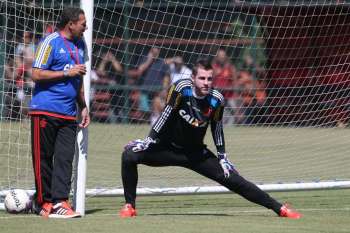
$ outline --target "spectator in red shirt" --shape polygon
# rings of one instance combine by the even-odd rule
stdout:
[[[231,62],[228,57],[226,51],[223,49],[218,49],[216,57],[212,60],[213,74],[213,85],[222,93],[226,100],[226,111],[224,114],[224,123],[229,124],[233,124],[235,121],[235,111],[237,107],[236,100],[238,96],[235,90],[237,83],[237,72],[235,66]]]

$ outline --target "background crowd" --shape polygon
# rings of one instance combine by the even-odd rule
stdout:
[[[180,79],[191,78],[191,72],[190,65],[185,63],[186,58],[181,54],[177,54],[173,57],[162,58],[160,55],[161,49],[156,47],[151,47],[145,54],[140,56],[134,67],[130,67],[126,72],[123,66],[114,55],[110,52],[103,54],[94,72],[93,87],[95,87],[92,107],[95,108],[95,120],[108,121],[123,121],[124,116],[134,122],[143,122],[148,121],[152,123],[157,119],[164,105],[167,91],[170,85]],[[212,60],[212,64],[214,69],[214,86],[221,91],[226,100],[226,109],[224,117],[224,123],[229,124],[251,124],[259,122],[263,116],[259,114],[266,100],[266,96],[265,85],[263,81],[264,73],[264,69],[255,64],[253,58],[249,55],[245,56],[243,64],[240,69],[232,62],[224,48],[219,48]]]
[[[91,112],[93,121],[117,123],[115,122],[153,123],[159,115],[164,105],[167,91],[171,84],[181,79],[191,78],[191,64],[186,64],[186,55],[178,53],[171,57],[161,57],[163,48],[155,47],[144,48],[144,54],[134,55],[135,62],[127,66],[121,62],[117,55],[110,51],[105,52],[98,56],[91,74]],[[238,65],[233,63],[225,48],[218,48],[211,60],[214,70],[214,86],[221,91],[226,100],[226,109],[224,115],[224,124],[252,124],[260,122],[264,116],[261,112],[266,100],[266,93],[264,79],[265,72],[263,68],[256,64],[254,60],[249,54],[245,55],[242,64]],[[8,108],[5,114],[12,119],[19,119],[27,114],[28,101],[30,100],[33,83],[31,79],[31,68],[34,57],[35,43],[37,41],[32,32],[25,30],[14,50],[14,56],[8,59],[5,67],[6,93],[5,104]]]

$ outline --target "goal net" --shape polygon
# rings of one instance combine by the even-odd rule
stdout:
[[[224,116],[226,145],[229,158],[244,177],[258,184],[277,184],[272,187],[284,187],[288,184],[311,188],[338,185],[349,188],[350,173],[349,140],[350,86],[349,69],[350,35],[350,5],[344,1],[303,0],[217,1],[208,0],[164,1],[153,0],[129,1],[95,0],[94,4],[90,104],[92,123],[89,128],[87,180],[87,190],[92,194],[109,194],[122,189],[120,165],[123,147],[129,140],[145,137],[162,108],[166,91],[170,84],[178,79],[191,77],[191,67],[199,57],[213,58],[214,84],[226,97],[226,109]],[[0,191],[15,188],[34,189],[31,159],[30,123],[27,113],[33,85],[30,76],[33,49],[39,38],[53,31],[60,13],[64,6],[79,6],[79,1],[69,0],[46,0],[40,1],[17,0],[1,2],[0,59]],[[192,192],[218,185],[183,168],[152,168],[139,165],[139,187],[152,192],[175,192],[189,186]],[[209,148],[215,151],[209,132],[206,140]]]

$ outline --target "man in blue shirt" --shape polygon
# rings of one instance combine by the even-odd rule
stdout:
[[[77,126],[76,117],[78,108],[82,118],[79,127],[85,128],[89,125],[90,119],[84,96],[83,76],[86,72],[85,62],[87,58],[87,52],[82,33],[86,30],[86,21],[83,10],[76,8],[65,8],[62,13],[57,32],[50,34],[41,41],[36,51],[33,66],[32,78],[35,83],[35,87],[30,105],[32,144],[32,153],[36,190],[33,202],[34,211],[43,217],[62,218],[80,217],[80,214],[73,211],[68,202],[71,184],[72,162],[74,157]]]
[[[150,103],[153,102],[155,97],[164,89],[168,88],[168,84],[170,79],[169,73],[169,66],[163,61],[165,60],[159,57],[160,49],[156,47],[152,47],[149,51],[147,55],[142,57],[141,58],[138,65],[142,71],[139,82],[139,84],[143,87],[144,91],[141,92],[139,106],[140,110],[146,113],[150,112],[151,108]]]

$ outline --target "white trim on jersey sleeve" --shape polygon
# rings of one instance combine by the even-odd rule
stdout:
[[[220,122],[218,122],[216,123],[215,136],[215,140],[216,140],[215,144],[218,146],[222,146],[223,144],[223,137],[222,139],[223,131],[223,125],[221,120]]]
[[[170,114],[173,109],[171,106],[167,105],[166,107],[159,118],[158,119],[154,125],[153,128],[157,133],[159,133],[161,129],[167,120]]]
[[[176,84],[175,89],[175,91],[180,92],[183,88],[187,86],[188,87],[192,87],[192,80],[190,79],[184,79],[180,81]]]
[[[214,89],[213,88],[210,92],[211,95],[216,98],[219,99],[219,100],[222,104],[224,102],[224,98],[222,94],[218,91]]]
[[[53,33],[44,39],[45,40],[41,42],[38,48],[40,50],[36,52],[35,57],[35,62],[33,67],[36,68],[42,68],[44,59],[46,53],[49,48],[51,41],[59,36],[60,35],[56,32],[54,33]]]

